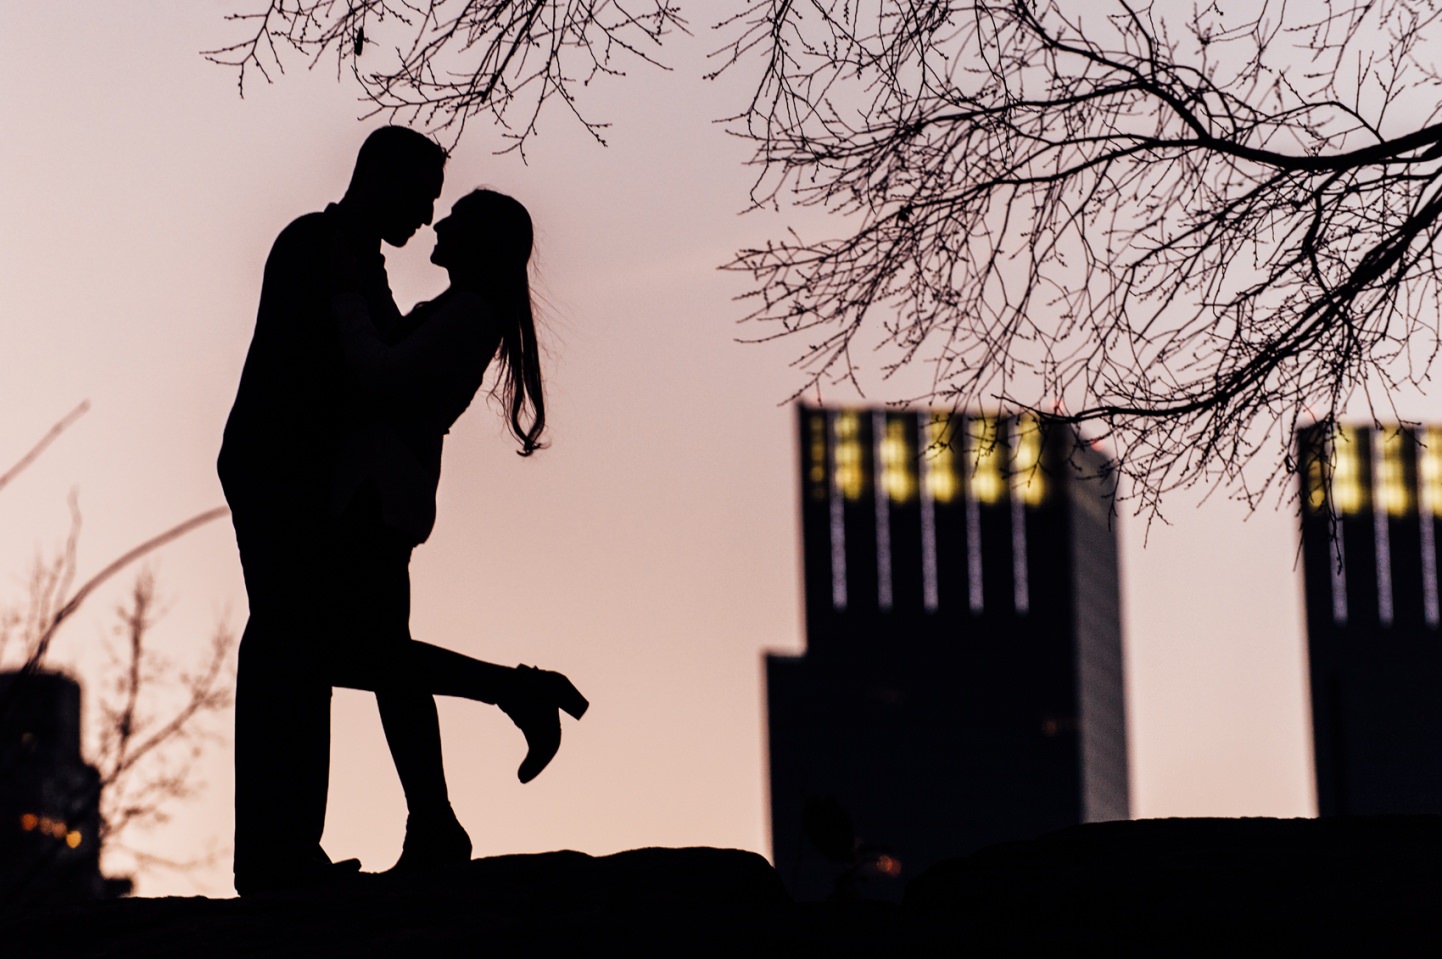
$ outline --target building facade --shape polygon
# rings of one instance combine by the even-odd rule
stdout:
[[[1111,523],[1108,461],[1066,428],[1036,420],[889,410],[839,410],[799,407],[803,550],[807,647],[803,656],[768,655],[766,665],[773,858],[785,882],[801,898],[851,894],[893,896],[927,865],[999,841],[1024,838],[1085,821],[1127,818],[1129,806],[1116,538]]]
[[[1438,573],[1438,519],[1442,512],[1442,428],[1315,426],[1298,432],[1298,461],[1302,495],[1302,542],[1316,785],[1320,815],[1442,812],[1442,633]]]

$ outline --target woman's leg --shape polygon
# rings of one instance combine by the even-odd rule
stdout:
[[[337,529],[343,558],[332,574],[339,580],[333,593],[344,598],[333,613],[343,624],[340,642],[346,646],[332,649],[327,669],[336,685],[374,691],[388,746],[404,791],[410,816],[420,819],[453,819],[444,771],[439,723],[434,698],[406,667],[396,665],[397,652],[409,644],[410,591],[409,574],[410,545],[367,515],[352,515]]]
[[[434,707],[423,708],[415,697],[441,695],[461,697],[500,706],[525,735],[530,751],[517,773],[523,783],[535,777],[553,757],[560,743],[559,708],[579,719],[589,705],[564,675],[525,667],[503,667],[409,638],[409,544],[379,524],[353,524],[346,530],[347,569],[341,572],[350,582],[350,590],[336,592],[355,598],[336,614],[348,620],[340,634],[349,637],[347,645],[329,657],[327,675],[334,685],[372,691],[389,701],[390,718],[382,714],[399,772],[408,780],[406,792],[433,802],[443,777]]]
[[[413,816],[431,817],[450,815],[448,791],[443,765],[440,728],[434,698],[426,692],[383,690],[376,692],[377,703],[387,742],[405,795],[408,812]]]

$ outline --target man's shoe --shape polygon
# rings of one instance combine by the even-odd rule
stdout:
[[[332,863],[321,854],[287,863],[277,862],[260,867],[251,867],[235,874],[235,889],[241,897],[324,887],[347,881],[360,873],[361,862],[354,858]]]

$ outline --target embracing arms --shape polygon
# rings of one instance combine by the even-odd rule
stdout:
[[[354,292],[339,293],[331,299],[331,313],[340,347],[346,363],[362,393],[388,405],[414,411],[444,431],[468,405],[501,341],[500,324],[494,307],[482,294],[453,288],[432,303],[423,306],[426,315],[399,342],[388,343],[372,319],[364,299]]]

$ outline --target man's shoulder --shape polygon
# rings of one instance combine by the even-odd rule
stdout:
[[[325,211],[317,211],[302,215],[293,220],[279,233],[275,242],[276,247],[294,244],[310,244],[336,237],[337,229],[331,218]]]
[[[267,273],[289,274],[296,271],[309,275],[318,275],[330,268],[343,244],[332,217],[327,212],[315,212],[300,216],[287,225],[278,235],[271,248],[267,261]]]

